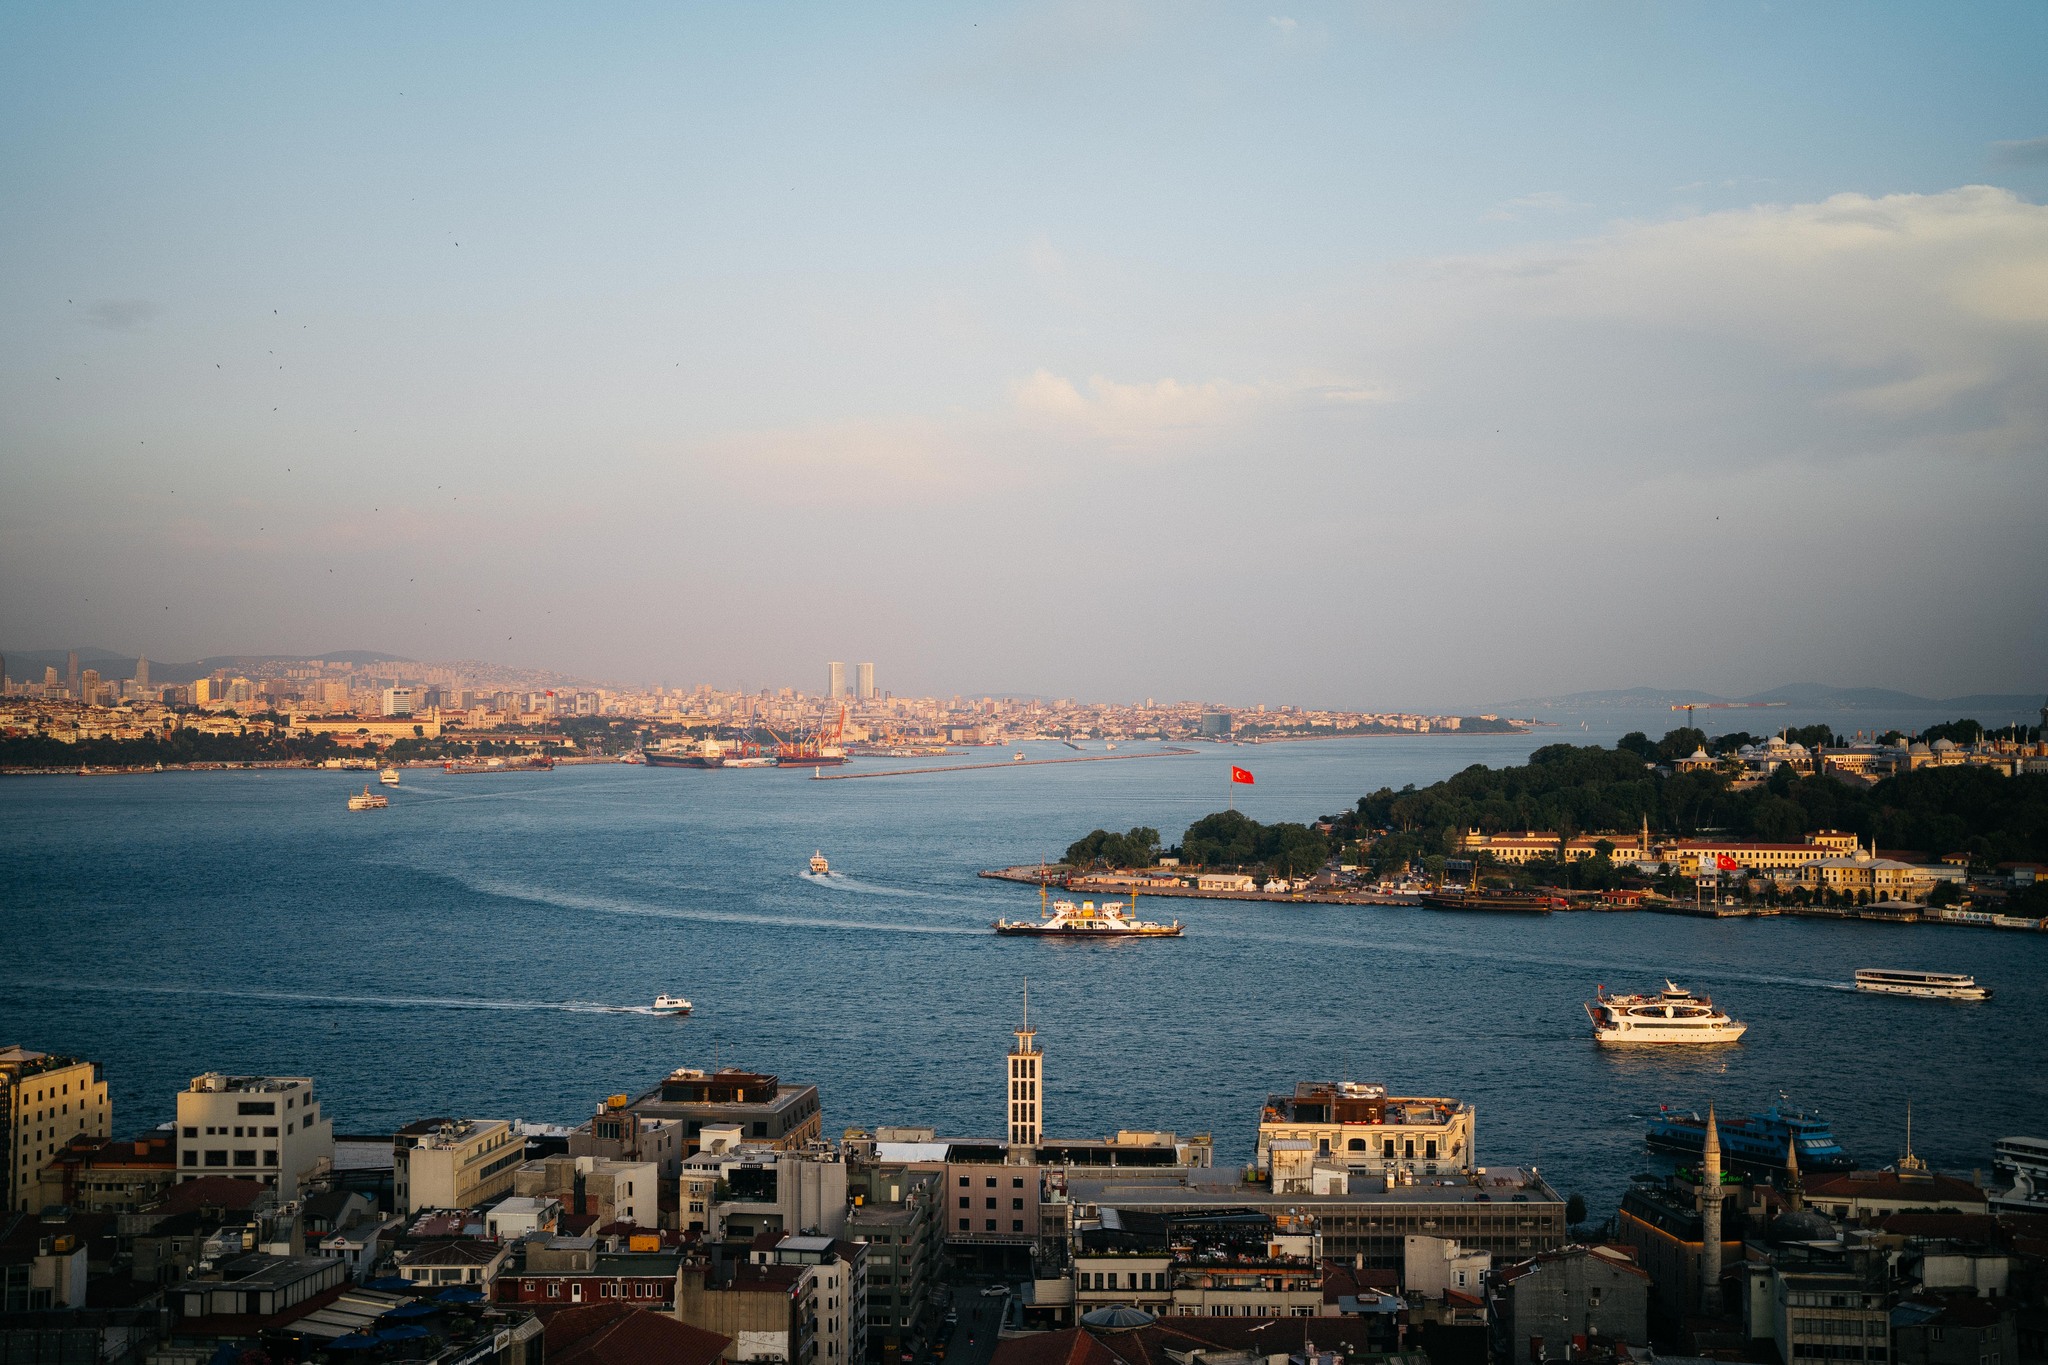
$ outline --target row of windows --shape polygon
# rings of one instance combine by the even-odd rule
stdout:
[[[1013,1054],[1010,1058],[1010,1073],[1012,1077],[1036,1077],[1038,1073],[1038,1058],[1034,1056],[1020,1056]]]
[[[210,1148],[203,1153],[205,1167],[225,1167],[230,1165],[230,1151]],[[253,1167],[258,1165],[258,1152],[254,1149],[239,1149],[232,1152],[232,1165],[236,1167]],[[185,1149],[182,1155],[182,1165],[189,1167],[200,1166],[202,1153],[193,1149]],[[261,1165],[275,1168],[278,1164],[278,1154],[274,1148],[261,1151]]]
[[[1866,1347],[1833,1343],[1817,1343],[1795,1342],[1792,1349],[1793,1357],[1800,1359],[1884,1361],[1888,1359],[1887,1347],[1880,1345]]]
[[[596,1289],[599,1297],[654,1299],[664,1298],[663,1285],[657,1282],[601,1282]],[[563,1296],[563,1281],[548,1281],[545,1286],[545,1298],[558,1298]],[[522,1281],[522,1291],[531,1296],[537,1289],[537,1283],[531,1280]]]
[[[1131,1289],[1165,1289],[1169,1287],[1167,1273],[1161,1272],[1126,1272],[1123,1276],[1127,1284],[1119,1286],[1119,1272],[1082,1272],[1080,1276],[1082,1289],[1114,1290],[1123,1287]]]
[[[990,1218],[984,1220],[986,1232],[998,1232],[998,1219]],[[959,1223],[959,1232],[972,1232],[971,1218],[960,1218]],[[1011,1232],[1020,1233],[1025,1230],[1023,1219],[1013,1219],[1011,1223]]]
[[[243,1125],[231,1126],[204,1126],[203,1132],[205,1136],[264,1137],[275,1138],[280,1134],[277,1126],[265,1126],[260,1129],[255,1125]],[[188,1125],[181,1128],[181,1136],[186,1139],[194,1139],[202,1135],[201,1127]],[[287,1123],[284,1130],[287,1134],[294,1133],[296,1125]]]
[[[1889,1318],[1843,1319],[1794,1314],[1790,1319],[1791,1332],[1798,1336],[1889,1337]]]
[[[1013,1189],[1023,1189],[1025,1185],[1024,1179],[1020,1177],[1013,1177],[1011,1183]],[[958,1179],[959,1187],[967,1188],[971,1186],[970,1176],[962,1175]],[[996,1188],[998,1184],[997,1177],[986,1177],[985,1182],[986,1188]]]

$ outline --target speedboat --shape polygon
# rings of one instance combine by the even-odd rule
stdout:
[[[653,1005],[653,1012],[659,1015],[666,1015],[680,1017],[692,1013],[692,1002],[681,996],[672,996],[665,993],[657,996]]]
[[[1667,979],[1664,991],[1653,995],[1615,995],[1600,988],[1595,1001],[1584,1004],[1597,1042],[1610,1045],[1670,1045],[1731,1043],[1740,1039],[1747,1027],[1716,1008],[1708,996],[1696,996]]]

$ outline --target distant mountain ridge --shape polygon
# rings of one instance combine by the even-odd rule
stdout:
[[[1936,699],[1884,688],[1847,688],[1802,682],[1740,697],[1726,697],[1706,692],[1644,685],[1629,688],[1587,691],[1501,703],[1498,709],[1511,712],[1520,709],[1663,708],[1691,703],[1776,702],[1805,709],[1826,710],[1892,709],[1951,710],[1959,717],[1971,709],[2003,711],[2036,709],[2043,704],[2043,694],[1976,694]]]

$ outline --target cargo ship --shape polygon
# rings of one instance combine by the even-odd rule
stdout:
[[[1531,893],[1505,892],[1433,891],[1423,893],[1420,900],[1427,907],[1440,910],[1482,911],[1545,914],[1568,907],[1568,902],[1562,897]]]
[[[846,710],[843,705],[829,740],[822,726],[815,734],[783,739],[777,734],[776,766],[781,767],[803,767],[842,766],[849,760],[843,744]]]
[[[1796,1149],[1799,1166],[1803,1172],[1854,1170],[1855,1162],[1837,1141],[1828,1122],[1818,1115],[1775,1106],[1762,1113],[1738,1120],[1719,1120],[1718,1131],[1724,1161],[1757,1169],[1775,1171],[1786,1170],[1788,1153]],[[1704,1155],[1705,1120],[1697,1114],[1678,1114],[1663,1108],[1644,1136],[1646,1144],[1653,1149],[1689,1157]]]
[[[726,766],[725,747],[715,739],[707,738],[693,746],[661,746],[643,749],[643,758],[646,765],[652,767],[716,769]]]

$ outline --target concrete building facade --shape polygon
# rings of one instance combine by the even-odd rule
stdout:
[[[0,1049],[0,1167],[0,1194],[5,1196],[5,1211],[38,1211],[43,1167],[76,1137],[105,1138],[111,1131],[111,1107],[107,1087],[97,1063],[11,1045]]]
[[[331,1168],[334,1149],[332,1126],[321,1110],[311,1077],[232,1077],[209,1072],[195,1078],[177,1097],[178,1183],[217,1174],[257,1180],[276,1189],[281,1200],[295,1199],[305,1179]]]
[[[524,1160],[524,1141],[505,1120],[456,1119],[434,1118],[407,1125],[393,1137],[394,1197],[399,1211],[409,1218],[421,1209],[467,1209],[488,1201],[512,1189],[515,1170]]]

